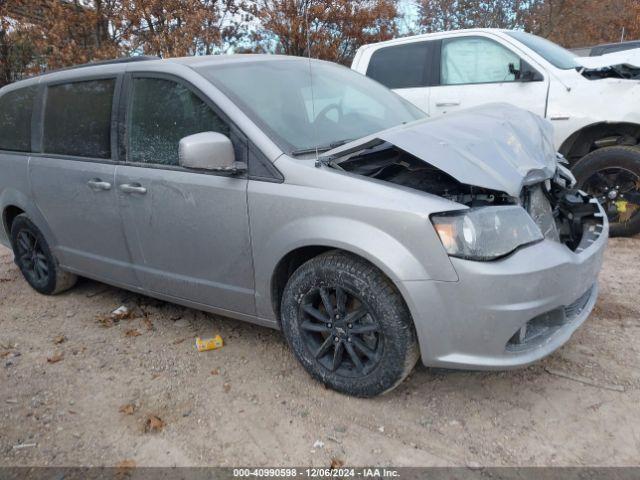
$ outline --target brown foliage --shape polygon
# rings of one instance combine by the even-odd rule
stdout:
[[[602,43],[611,43],[621,41],[623,30],[625,39],[640,39],[640,3],[636,0],[547,0],[534,9],[529,20],[526,25],[528,30],[569,48],[594,45]]]
[[[420,0],[419,6],[421,30],[426,32],[470,28],[521,28],[556,42],[568,48],[620,41],[624,29],[626,39],[640,39],[640,2],[636,0],[501,0],[483,1],[461,0]]]
[[[422,30],[428,32],[472,28],[500,28],[511,29],[523,27],[533,9],[545,0],[498,0],[488,1],[466,0],[420,0],[418,6]]]
[[[257,0],[252,11],[260,25],[256,39],[263,49],[269,51],[274,43],[276,52],[288,55],[307,56],[329,60],[345,64],[349,63],[356,51],[362,44],[390,39],[398,33],[396,21],[398,13],[395,1],[386,0]]]
[[[320,58],[348,64],[360,45],[397,37],[399,16],[396,0],[0,0],[0,86],[31,74],[75,64],[135,54],[150,54],[164,57],[216,53],[232,49],[237,52],[262,51]],[[624,28],[626,39],[640,38],[640,0],[416,0],[419,6],[419,31],[434,31],[477,27],[522,28],[570,47],[618,41]]]
[[[238,15],[244,7],[243,2],[214,0],[136,0],[124,3],[123,16],[127,31],[131,33],[131,48],[149,54],[167,57],[214,53],[215,47],[221,48],[224,39],[236,36],[239,25],[231,20],[233,16]]]
[[[16,80],[22,76],[80,63],[135,54],[150,54],[164,57],[213,53],[223,49],[225,42],[236,38],[242,29],[239,13],[245,4],[239,0],[8,0],[0,3],[0,85]]]

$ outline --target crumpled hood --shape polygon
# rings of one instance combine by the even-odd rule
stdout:
[[[555,173],[557,165],[556,151],[553,144],[552,127],[549,122],[530,112],[507,104],[488,104],[435,118],[430,118],[391,128],[349,143],[326,153],[323,157],[331,157],[338,163],[345,160],[357,152],[383,141],[387,142],[450,175],[461,183],[504,192],[515,197],[519,196],[523,187],[552,177]]]
[[[606,54],[600,56],[588,57],[575,57],[578,64],[588,69],[596,69],[620,65],[626,65],[633,68],[640,68],[640,49],[639,48]]]

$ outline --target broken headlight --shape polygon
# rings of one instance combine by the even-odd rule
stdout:
[[[514,205],[507,206],[487,206],[440,214],[432,215],[431,220],[447,253],[451,256],[472,260],[479,260],[484,261],[497,259],[512,252],[521,246],[542,240],[543,236],[540,230],[531,217],[522,207]]]

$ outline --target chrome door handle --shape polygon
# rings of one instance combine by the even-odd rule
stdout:
[[[441,102],[437,102],[436,105],[438,107],[445,107],[458,106],[460,105],[460,101],[445,101]]]
[[[140,183],[133,183],[131,184],[121,184],[120,186],[120,190],[125,193],[132,194],[134,193],[139,194],[145,194],[147,193],[147,189],[139,184]]]
[[[105,191],[110,190],[112,186],[111,183],[100,180],[102,179],[97,178],[96,179],[92,179],[87,182],[87,184],[92,190],[97,191],[101,191],[99,190]]]

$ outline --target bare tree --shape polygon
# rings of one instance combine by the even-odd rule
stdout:
[[[396,20],[398,16],[396,2],[389,0],[256,0],[251,10],[258,22],[258,28],[255,37],[258,46],[267,51],[274,50],[279,53],[301,56],[311,56],[346,64],[352,59],[355,52],[362,44],[390,39],[397,34]]]
[[[530,14],[542,0],[503,0],[483,1],[461,0],[420,0],[418,6],[421,27],[424,31],[429,32],[470,28],[504,28],[511,29],[524,27]]]

